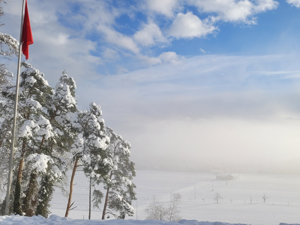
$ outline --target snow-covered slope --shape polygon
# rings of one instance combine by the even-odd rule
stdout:
[[[226,181],[216,180],[214,175],[210,173],[191,173],[177,172],[155,171],[137,171],[137,176],[134,181],[137,186],[137,194],[138,200],[132,204],[136,209],[134,217],[125,219],[132,219],[143,220],[147,217],[145,210],[154,195],[163,205],[168,206],[171,193],[180,193],[182,198],[179,206],[181,210],[180,215],[183,219],[203,221],[218,221],[230,223],[240,223],[256,225],[277,225],[282,222],[291,224],[296,223],[300,223],[300,175],[276,175],[254,174],[234,174],[238,176],[236,180],[228,181],[226,186]],[[88,219],[88,182],[80,171],[75,179],[74,194],[74,199],[76,208],[70,212],[70,218],[79,219]],[[51,212],[60,216],[64,216],[67,200],[58,189],[51,203]],[[101,219],[101,210],[93,209],[92,214],[92,219]],[[213,198],[216,193],[219,193],[222,197],[218,204]],[[264,204],[262,197],[264,194],[268,197]]]
[[[171,193],[180,193],[182,198],[179,206],[181,210],[180,214],[181,218],[189,220],[187,225],[198,225],[204,223],[196,221],[208,221],[212,222],[219,221],[230,224],[273,225],[277,225],[281,223],[292,224],[300,224],[300,175],[272,175],[250,174],[236,174],[238,179],[227,182],[216,180],[213,174],[154,171],[137,171],[137,176],[134,181],[137,186],[137,194],[138,200],[132,204],[136,208],[134,216],[126,219],[131,219],[142,220],[146,219],[145,209],[154,195],[163,205],[168,206]],[[70,212],[69,217],[73,219],[81,219],[76,223],[83,224],[79,221],[87,221],[88,215],[88,181],[82,172],[78,172],[75,178],[74,192],[73,194],[76,208]],[[67,198],[57,189],[52,200],[50,209],[53,214],[63,217],[64,215],[67,203]],[[100,220],[102,214],[101,209],[92,209],[92,219],[96,220]],[[223,196],[218,205],[213,198],[216,192]],[[52,216],[50,220],[68,221],[70,221]],[[268,197],[264,204],[262,197],[264,194]],[[126,220],[126,223],[131,223],[137,225],[134,221]],[[211,225],[220,225],[220,223],[205,223]],[[12,223],[13,219],[7,219]],[[140,222],[141,225],[148,222]],[[13,220],[17,220],[16,216]]]
[[[233,224],[218,222],[199,222],[195,220],[182,220],[177,223],[176,222],[172,222],[152,220],[110,220],[106,221],[92,220],[77,220],[66,218],[59,217],[55,215],[51,215],[48,220],[40,216],[29,217],[13,216],[0,216],[0,224],[3,225],[247,225],[245,224]],[[280,225],[300,225],[300,224],[285,224],[281,223]]]

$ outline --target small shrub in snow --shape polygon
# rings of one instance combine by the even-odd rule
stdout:
[[[217,202],[218,205],[220,199],[222,199],[222,197],[219,193],[215,193],[215,195],[213,199]]]
[[[149,204],[145,211],[146,211],[147,215],[148,215],[146,219],[149,220],[158,220],[175,221],[179,221],[181,218],[179,214],[180,214],[179,203],[180,203],[181,195],[178,193],[174,193],[171,198],[169,207],[164,207],[154,196],[152,200]]]

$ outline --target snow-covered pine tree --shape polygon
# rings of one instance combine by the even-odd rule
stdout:
[[[49,213],[49,205],[54,189],[53,187],[56,181],[62,181],[62,176],[58,176],[54,171],[56,170],[61,171],[64,175],[68,167],[68,153],[72,144],[77,137],[80,127],[79,123],[77,121],[77,105],[75,95],[76,84],[73,78],[69,77],[64,70],[55,88],[55,93],[50,100],[47,108],[49,121],[53,129],[55,136],[55,141],[49,143],[44,143],[44,139],[41,140],[41,149],[44,148],[47,150],[47,154],[51,156],[54,161],[54,165],[49,165],[49,169],[45,175],[43,176],[39,191],[39,203],[37,207],[36,215],[40,215],[47,217]]]
[[[82,131],[84,140],[84,148],[85,150],[82,159],[84,170],[85,175],[90,178],[93,184],[98,184],[105,181],[109,180],[108,174],[112,167],[113,166],[112,159],[109,154],[106,150],[110,142],[109,138],[104,131],[105,129],[105,123],[102,117],[102,112],[100,106],[96,105],[95,103],[91,103],[88,111],[84,111],[79,114],[79,121],[82,127]],[[100,201],[98,197],[102,196],[101,190],[93,190],[94,201]]]
[[[41,154],[37,153],[34,153],[29,155],[26,160],[27,162],[27,170],[29,170],[30,178],[29,184],[24,196],[23,201],[23,212],[24,212],[26,216],[32,216],[36,214],[37,206],[39,200],[38,197],[38,178],[42,177],[42,175],[47,174],[47,170],[49,170],[49,165],[53,164],[53,161],[51,157],[42,153]],[[43,194],[46,194],[45,189]],[[47,198],[47,195],[43,197]],[[51,186],[47,188],[52,188]]]
[[[38,215],[42,215],[47,218],[50,213],[51,213],[49,209],[50,205],[50,202],[52,198],[52,194],[48,194],[54,192],[54,186],[52,181],[51,183],[52,178],[48,170],[48,172],[42,176],[41,184],[38,193],[38,199],[39,203],[37,206],[37,208],[35,214]]]
[[[19,187],[22,181],[22,174],[24,163],[24,159],[30,154],[36,152],[36,142],[35,135],[40,131],[40,127],[38,123],[44,113],[42,106],[44,103],[47,95],[51,94],[51,89],[41,73],[27,64],[23,64],[26,68],[24,72],[22,72],[21,77],[20,90],[19,94],[18,117],[17,126],[18,128],[17,133],[15,157],[14,160],[19,163],[15,163],[15,171],[18,171],[16,187],[18,191],[14,193],[16,198],[14,201],[15,209],[14,208],[15,213],[21,213],[20,209],[19,196],[21,196],[19,192],[22,188]],[[15,95],[15,86],[7,86],[3,92],[4,101],[0,103],[0,108],[2,112],[1,116],[6,123],[10,124],[12,120]],[[10,140],[5,139],[5,142],[10,144]],[[6,111],[12,112],[8,115]]]
[[[3,102],[0,101],[0,117],[2,121],[0,123],[0,162],[1,160],[0,167],[0,191],[4,191],[6,187],[8,170],[7,170],[9,162],[10,154],[11,139],[12,119],[11,114],[12,116],[12,109]]]
[[[3,58],[10,59],[12,55],[17,55],[18,49],[19,44],[17,40],[10,35],[9,34],[1,33],[0,31],[0,54],[1,58]],[[8,71],[5,65],[6,64],[0,63],[0,93],[6,85],[10,85],[10,80],[12,77],[12,73]],[[3,4],[8,2],[5,0],[0,0],[0,18],[4,15],[3,6]],[[0,27],[4,25],[4,24],[0,22]]]
[[[0,99],[0,116],[1,120],[0,124],[0,162],[1,160],[0,167],[0,191],[4,191],[6,188],[8,173],[9,159],[10,157],[11,139],[12,120],[13,110],[11,106],[10,108],[11,105],[2,99],[1,101]],[[1,208],[0,215],[4,215],[5,203],[5,198],[4,200],[1,204]],[[13,201],[12,203],[13,198],[9,198],[11,199],[10,208],[10,213],[12,209]],[[11,196],[13,196],[13,189],[11,192]],[[13,180],[12,183],[15,184],[15,180]]]
[[[31,167],[29,158],[34,154],[35,154],[42,159],[42,155],[47,155],[47,149],[42,148],[41,140],[46,140],[49,142],[55,142],[55,137],[54,132],[49,120],[47,119],[48,115],[46,110],[49,100],[53,94],[53,90],[49,85],[43,74],[38,70],[33,68],[30,64],[22,63],[22,64],[26,69],[21,73],[20,92],[19,103],[20,107],[19,112],[26,120],[19,129],[18,139],[23,138],[22,148],[20,152],[20,157],[18,181],[23,182],[19,177],[22,177],[22,171],[25,158],[29,167],[30,165]],[[26,196],[23,200],[23,208],[25,210],[25,215],[31,216],[35,214],[36,207],[38,203],[38,184],[42,175],[46,173],[46,169],[39,173],[35,170],[28,170],[24,173],[31,178],[27,184]],[[52,162],[54,160],[48,160],[48,162]],[[24,107],[27,106],[30,110]],[[27,102],[29,99],[29,105]],[[31,174],[27,173],[30,171]],[[26,139],[30,138],[30,140]]]
[[[13,76],[13,74],[7,70],[6,66],[3,59],[10,60],[12,56],[17,54],[18,50],[18,41],[8,34],[0,33],[0,56],[1,60],[0,67],[0,101],[3,102],[2,93],[3,89],[8,85],[11,85],[11,79]],[[0,153],[0,158],[1,162],[0,169],[0,183],[0,192],[5,182],[7,175],[6,171],[9,154],[9,148],[5,149],[10,143],[5,143],[10,134],[11,129],[10,122],[6,120],[2,120],[0,123],[0,147],[3,150],[3,154]],[[4,15],[3,4],[8,2],[5,0],[0,0],[0,19]],[[4,25],[1,21],[0,23],[0,27]]]
[[[134,189],[136,188],[135,184],[132,181],[134,176],[136,175],[134,162],[130,161],[130,150],[131,146],[129,142],[125,141],[122,137],[118,135],[110,128],[105,128],[109,136],[111,141],[107,151],[108,151],[113,160],[113,165],[112,169],[109,173],[109,179],[104,186],[106,190],[105,200],[102,215],[102,219],[104,220],[106,214],[111,214],[120,219],[124,219],[126,215],[132,216],[134,212],[134,208],[131,206],[132,200],[136,200],[136,194]]]
[[[17,161],[15,171],[18,170],[17,180],[21,185],[21,192],[24,193],[22,187],[27,187],[29,195],[34,196],[25,196],[29,199],[36,199],[38,195],[38,202],[32,201],[28,201],[24,198],[24,205],[35,204],[35,206],[29,206],[32,210],[37,209],[37,213],[44,212],[47,214],[51,197],[53,192],[53,186],[55,182],[61,181],[62,177],[61,171],[65,172],[65,162],[62,156],[64,151],[68,151],[69,143],[72,143],[72,137],[76,136],[74,121],[75,116],[73,114],[77,109],[75,98],[75,82],[64,73],[55,91],[49,86],[42,73],[35,69],[27,63],[23,63],[25,70],[21,75],[18,124],[18,137],[16,147],[15,161]],[[48,169],[36,176],[29,173],[37,173],[33,170],[22,170],[25,165],[24,161],[30,167],[30,163],[26,158],[32,154],[46,155],[52,158],[48,162]],[[6,116],[5,121],[11,121],[12,113],[9,114],[5,111],[12,110],[15,87],[11,86],[5,89],[4,93],[5,101],[2,102],[1,113]],[[16,213],[21,213],[19,210],[20,206],[19,201],[19,188],[16,184],[17,192],[15,192],[16,199],[14,200]],[[41,181],[40,187],[35,189],[36,183]],[[23,182],[22,177],[26,178]],[[30,215],[34,212],[30,211]]]
[[[30,176],[29,185],[24,194],[25,197],[23,199],[22,210],[26,216],[33,216],[35,211],[35,209],[37,202],[36,193],[38,189],[37,184],[38,186],[37,179],[37,174],[35,173],[31,173]],[[17,214],[15,207],[14,210]],[[16,197],[16,194],[15,195]]]

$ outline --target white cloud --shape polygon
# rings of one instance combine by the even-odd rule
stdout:
[[[203,54],[207,52],[203,49],[201,47],[199,50],[200,50]]]
[[[271,0],[257,0],[255,4],[249,0],[209,0],[187,0],[188,4],[196,6],[200,12],[211,13],[217,13],[216,19],[222,20],[228,22],[237,22],[254,23],[255,21],[254,15],[261,12],[274,9],[278,6],[278,2]]]
[[[30,57],[28,62],[34,64],[32,65],[45,73],[45,76],[51,85],[55,85],[62,71],[66,69],[70,76],[74,77],[77,82],[81,82],[83,77],[82,75],[89,73],[91,79],[95,78],[95,70],[102,62],[101,58],[91,55],[90,52],[96,49],[97,43],[86,39],[79,33],[71,29],[67,28],[58,22],[58,12],[63,11],[68,7],[60,1],[49,2],[44,0],[42,5],[40,1],[32,0],[28,4],[32,30],[33,34],[34,44],[29,47]],[[2,28],[2,30],[18,38],[19,34],[21,5],[19,1],[10,1],[6,7],[5,16],[1,19],[6,24]],[[15,66],[12,66],[11,71],[15,73]],[[14,64],[13,60],[10,64]]]
[[[104,58],[107,59],[114,59],[119,57],[118,53],[114,50],[109,48],[106,48],[103,54]]]
[[[109,27],[101,24],[101,25],[98,26],[98,30],[104,33],[106,38],[106,41],[110,43],[114,44],[118,46],[131,51],[135,53],[139,53],[139,49],[135,43],[132,38],[118,32],[112,28]]]
[[[157,57],[152,57],[144,55],[140,55],[139,58],[140,59],[145,63],[151,66],[160,64],[164,63],[179,64],[183,57],[179,56],[174,52],[163,52]]]
[[[180,58],[182,57],[180,57],[174,52],[165,52],[161,54],[160,53],[159,58],[164,62],[171,63],[175,64],[180,62]]]
[[[111,5],[109,1],[87,0],[84,1],[80,0],[73,0],[75,3],[76,1],[79,6],[80,4],[80,9],[79,13],[74,14],[70,17],[67,15],[65,19],[69,19],[72,23],[76,22],[77,23],[81,23],[83,24],[85,29],[88,30],[93,30],[97,25],[102,24],[109,26],[113,24],[115,24],[115,19],[123,13],[125,13],[127,9],[126,8],[116,9],[115,7],[111,7]]]
[[[212,25],[206,20],[203,21],[191,12],[187,12],[186,14],[180,13],[178,13],[170,28],[168,32],[170,36],[173,36],[177,38],[187,38],[202,37],[207,35],[208,34],[213,32],[217,28]]]
[[[144,25],[143,29],[135,33],[133,37],[135,41],[137,41],[140,45],[145,46],[151,46],[156,44],[156,42],[167,42],[166,38],[163,35],[160,29],[155,23],[151,22],[148,24]]]
[[[137,162],[144,160],[153,163],[149,158],[152,153],[157,155],[164,154],[170,156],[169,148],[176,153],[176,158],[182,159],[182,155],[186,155],[189,162],[194,162],[195,154],[203,155],[208,148],[211,152],[211,160],[217,155],[220,159],[229,163],[233,160],[247,163],[248,157],[255,161],[267,156],[268,160],[288,156],[299,157],[297,134],[300,120],[287,120],[287,116],[300,119],[300,110],[295,106],[298,100],[300,82],[296,80],[286,86],[282,85],[281,74],[273,76],[257,75],[258,69],[267,73],[290,71],[295,72],[299,71],[298,56],[280,56],[276,55],[250,56],[203,55],[184,59],[178,64],[163,63],[159,65],[114,76],[105,76],[97,88],[89,88],[90,95],[85,97],[88,101],[92,95],[100,103],[104,111],[107,124],[130,140],[135,147],[133,151],[133,159]],[[189,154],[183,154],[182,149],[188,145]],[[201,141],[197,142],[199,136],[204,137]],[[145,147],[144,143],[153,143]],[[122,114],[118,112],[122,107]],[[190,120],[183,120],[189,116]],[[277,86],[281,91],[275,90]],[[266,138],[264,134],[270,134]]]
[[[129,72],[128,69],[125,68],[121,66],[117,66],[118,70],[118,72],[116,73],[121,74]]]
[[[300,6],[300,0],[287,0],[288,3],[294,6],[299,8]]]
[[[273,10],[277,8],[279,4],[277,1],[273,0],[258,0],[257,3],[258,3],[254,8],[255,12],[257,13],[264,12],[268,10]]]
[[[152,66],[153,65],[159,64],[163,62],[162,61],[160,58],[156,57],[151,57],[144,55],[140,55],[139,58],[140,59],[147,64]]]
[[[149,9],[156,12],[164,15],[168,17],[172,17],[174,14],[174,8],[175,10],[177,6],[178,8],[178,1],[176,0],[147,0],[147,4]]]

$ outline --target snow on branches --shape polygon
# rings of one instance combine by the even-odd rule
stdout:
[[[6,56],[10,56],[14,54],[16,55],[18,52],[19,42],[14,38],[11,35],[3,33],[0,32],[0,55]],[[6,45],[8,49],[7,50],[3,50],[3,45]]]
[[[135,186],[132,180],[135,175],[134,163],[129,160],[131,144],[115,133],[111,128],[107,128],[103,119],[101,107],[93,102],[89,105],[89,109],[84,111],[78,111],[75,93],[76,85],[75,81],[64,71],[54,89],[50,86],[43,73],[28,63],[22,63],[24,70],[21,75],[18,109],[16,148],[14,158],[16,175],[14,179],[15,188],[12,198],[14,205],[11,209],[11,213],[19,214],[48,216],[51,198],[55,185],[63,187],[66,182],[66,174],[68,169],[73,168],[70,184],[69,198],[66,213],[66,217],[72,208],[71,198],[72,200],[73,182],[77,167],[82,166],[86,176],[90,178],[94,191],[94,202],[97,207],[101,202],[103,195],[97,185],[102,184],[107,189],[104,215],[109,213],[123,219],[127,215],[132,216],[134,210],[130,203],[135,199]],[[0,103],[0,154],[0,158],[6,159],[11,137],[11,127],[15,94],[15,86],[5,85]],[[0,165],[0,169],[4,170],[4,166]]]
[[[48,167],[48,163],[53,163],[53,161],[50,156],[46,156],[48,155],[33,153],[35,154],[32,154],[27,157],[27,161],[31,162],[31,169],[36,171],[38,173],[46,173]]]

